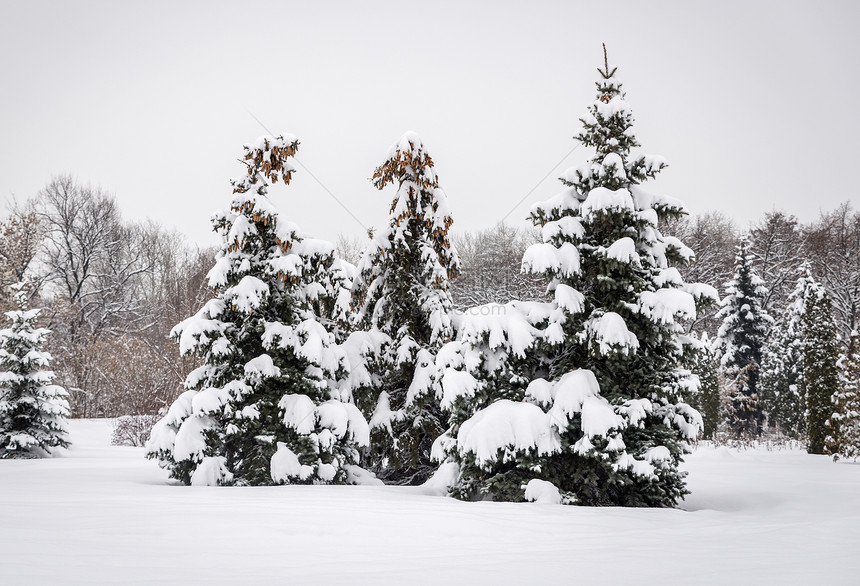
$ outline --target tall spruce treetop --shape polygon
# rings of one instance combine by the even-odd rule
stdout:
[[[702,417],[682,399],[697,381],[679,362],[691,340],[683,335],[682,320],[695,317],[697,301],[716,298],[712,287],[684,282],[676,266],[694,256],[679,240],[660,233],[659,222],[683,214],[679,201],[647,192],[640,185],[667,165],[662,157],[630,153],[639,144],[632,127],[633,117],[615,73],[606,59],[597,84],[597,96],[583,120],[578,140],[596,151],[586,164],[565,173],[560,180],[568,187],[552,199],[532,207],[531,218],[542,230],[543,242],[528,248],[523,259],[523,270],[548,277],[553,301],[542,308],[530,303],[523,323],[534,324],[537,315],[544,332],[527,352],[545,354],[550,346],[555,348],[547,364],[547,378],[531,379],[518,399],[511,391],[503,398],[491,396],[444,444],[450,459],[460,467],[453,491],[462,496],[542,500],[543,495],[566,502],[639,506],[673,506],[686,491],[678,464],[688,441],[697,437]],[[474,385],[462,383],[459,395],[451,383],[444,396],[475,396]],[[520,327],[504,334],[518,346],[527,332]]]
[[[0,331],[0,459],[33,458],[50,455],[53,448],[68,446],[67,435],[67,419],[69,412],[67,393],[62,387],[50,384],[54,377],[53,372],[47,370],[51,355],[41,350],[49,331],[35,326],[40,309],[27,310],[27,296],[23,282],[13,286],[17,310],[5,313],[12,326]]]
[[[373,239],[358,265],[359,276],[353,288],[353,303],[360,321],[365,321],[398,341],[408,336],[419,345],[437,347],[452,336],[452,304],[448,282],[459,274],[460,260],[448,234],[452,219],[446,195],[439,185],[432,159],[417,134],[408,131],[390,150],[386,161],[374,171],[373,183],[379,190],[392,183],[398,188],[390,208],[389,226]]]
[[[431,374],[434,352],[453,336],[452,316],[453,306],[448,284],[459,272],[460,260],[448,234],[452,219],[446,195],[439,185],[433,161],[417,134],[408,132],[392,146],[384,163],[375,170],[372,181],[379,190],[392,183],[398,188],[390,208],[389,225],[373,238],[357,267],[358,274],[354,282],[352,300],[359,324],[388,336],[385,349],[376,349],[377,369],[384,374],[369,400],[361,401],[373,409],[371,424],[374,431],[369,465],[388,482],[413,483],[423,481],[434,469],[430,459],[431,442],[444,430],[445,424],[436,398],[435,377]]]
[[[319,317],[330,312],[319,305],[328,290],[325,283],[338,281],[323,274],[333,263],[333,245],[303,236],[295,224],[282,217],[268,197],[269,183],[290,182],[294,168],[289,160],[296,152],[299,142],[294,136],[261,137],[252,145],[245,145],[243,159],[248,172],[232,182],[234,195],[229,209],[215,213],[212,222],[223,243],[208,277],[215,294],[198,313],[176,326],[171,335],[179,341],[181,353],[194,353],[204,358],[204,365],[188,374],[184,392],[154,428],[147,452],[181,482],[195,484],[346,483],[351,465],[358,462],[358,448],[368,443],[368,424],[355,406],[330,383],[344,372],[344,355]]]
[[[768,333],[773,321],[761,305],[768,291],[763,281],[753,270],[753,255],[750,249],[748,238],[743,236],[737,248],[735,275],[726,286],[727,295],[722,301],[720,310],[715,317],[723,320],[718,332],[718,339],[721,352],[721,365],[730,372],[741,373],[739,388],[733,400],[734,412],[733,426],[736,431],[758,435],[761,430],[763,415],[758,398],[758,382],[760,375],[762,355]]]

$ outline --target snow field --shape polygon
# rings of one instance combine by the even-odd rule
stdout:
[[[0,584],[162,584],[185,583],[229,584],[545,584],[856,584],[860,579],[860,466],[794,451],[734,451],[700,446],[684,466],[692,493],[679,509],[592,508],[531,503],[464,502],[437,496],[431,488],[368,486],[188,487],[171,484],[154,462],[145,460],[141,448],[109,447],[110,421],[70,421],[72,449],[56,459],[0,462]]]

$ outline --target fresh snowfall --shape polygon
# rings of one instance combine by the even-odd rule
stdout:
[[[741,450],[700,446],[685,461],[690,493],[677,509],[597,508],[522,503],[464,502],[446,497],[438,487],[368,486],[186,487],[167,480],[167,473],[143,458],[143,448],[110,446],[111,422],[104,420],[72,420],[69,451],[53,459],[4,461],[0,484],[0,584],[149,584],[153,583],[262,584],[273,583],[330,584],[857,584],[860,577],[860,497],[860,466],[796,450]]]
[[[454,236],[454,210],[428,146],[411,130],[392,144],[370,179],[389,202],[387,224],[354,250],[309,236],[289,216],[300,139],[292,134],[266,135],[243,147],[231,192],[211,219],[219,247],[181,260],[173,236],[147,248],[155,227],[123,228],[114,200],[57,177],[31,204],[0,224],[0,297],[8,321],[0,336],[0,585],[137,583],[462,584],[859,584],[860,538],[860,267],[845,231],[837,230],[846,253],[829,256],[828,232],[771,214],[768,226],[718,239],[706,234],[713,225],[692,225],[681,201],[650,191],[649,183],[669,165],[662,156],[641,153],[632,110],[605,49],[594,96],[574,138],[588,153],[586,162],[561,174],[562,191],[530,208],[531,236],[506,239],[514,263],[490,271],[489,286],[475,282],[475,269],[487,269],[498,246],[474,253],[478,240]],[[854,239],[860,249],[860,219],[846,203],[841,218],[855,218]],[[516,283],[509,295],[485,295]]]

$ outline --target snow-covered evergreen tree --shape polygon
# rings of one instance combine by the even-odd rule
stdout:
[[[390,211],[389,225],[375,236],[363,254],[353,288],[353,305],[362,328],[380,332],[389,338],[384,348],[375,349],[380,386],[373,389],[369,405],[373,405],[370,467],[388,482],[412,484],[426,479],[435,467],[430,458],[431,445],[448,425],[437,401],[434,356],[439,347],[453,337],[453,306],[448,283],[459,273],[460,260],[448,234],[452,219],[446,195],[439,185],[433,161],[417,134],[408,131],[392,146],[384,163],[374,171],[373,182],[379,190],[392,183],[397,189]]]
[[[832,395],[833,413],[830,417],[828,424],[830,435],[827,439],[828,451],[833,454],[834,459],[849,459],[855,461],[860,457],[860,333],[856,330],[851,333],[845,354],[841,358],[839,362],[840,372],[840,389]]]
[[[691,404],[702,414],[703,424],[702,434],[705,439],[713,439],[721,419],[721,407],[719,362],[713,347],[713,342],[706,333],[702,333],[699,347],[695,350],[691,370],[699,377],[699,387]]]
[[[839,358],[838,344],[831,299],[823,285],[818,282],[807,271],[801,322],[802,326],[803,382],[806,398],[808,452],[814,454],[826,454],[827,422],[833,412],[832,405],[832,397],[839,389],[839,371],[837,365]]]
[[[342,343],[353,331],[353,322],[351,306],[351,291],[356,272],[356,267],[338,256],[328,242],[317,240],[323,247],[318,251],[323,254],[325,262],[305,262],[303,273],[305,282],[312,284],[307,290],[307,297],[313,311],[322,325],[333,335],[338,343]]]
[[[334,381],[344,375],[346,357],[320,319],[332,317],[337,277],[325,274],[333,264],[333,244],[303,236],[296,225],[282,217],[268,197],[269,183],[290,182],[294,168],[289,160],[300,144],[294,136],[261,137],[252,145],[245,145],[243,159],[248,172],[232,182],[234,196],[229,209],[215,213],[212,222],[223,243],[208,277],[216,295],[195,315],[176,326],[171,335],[179,341],[181,353],[194,353],[204,358],[204,365],[188,374],[185,391],[153,429],[147,455],[169,470],[172,477],[189,484],[347,483],[351,465],[358,463],[359,448],[368,444],[368,424],[348,395],[335,389]]]
[[[535,469],[540,468],[547,456],[560,446],[556,433],[551,432],[549,417],[529,399],[530,383],[549,376],[552,355],[565,336],[559,322],[564,317],[559,308],[550,303],[512,301],[503,305],[492,303],[470,308],[457,315],[457,339],[440,348],[436,361],[442,406],[450,415],[450,427],[434,444],[433,457],[442,463],[439,474],[454,496],[465,499],[491,497],[497,500],[524,500],[524,484],[535,478]],[[496,451],[503,448],[503,455]]]
[[[456,470],[452,491],[460,497],[533,500],[551,497],[556,501],[634,506],[673,506],[685,493],[683,475],[677,468],[688,441],[695,438],[701,427],[701,416],[681,399],[696,386],[696,379],[680,362],[691,341],[684,335],[680,321],[695,316],[697,300],[717,297],[712,287],[685,284],[676,266],[692,258],[693,253],[676,238],[661,235],[659,223],[683,213],[680,202],[646,192],[640,185],[666,166],[662,157],[630,154],[639,144],[632,127],[633,117],[613,68],[606,63],[597,86],[597,95],[576,138],[596,152],[584,166],[566,172],[560,180],[568,187],[555,197],[532,208],[531,218],[542,230],[543,241],[528,248],[523,259],[523,270],[548,277],[553,302],[510,309],[522,314],[522,319],[507,315],[505,327],[483,329],[482,345],[520,347],[523,356],[547,354],[543,376],[534,377],[534,364],[521,375],[532,380],[490,385],[491,392],[479,395],[471,378],[453,373],[464,370],[479,380],[465,353],[463,368],[441,364],[444,397],[479,400],[473,415],[441,438],[438,448]],[[528,328],[541,327],[540,336]]]
[[[53,372],[46,370],[52,357],[41,349],[50,330],[35,326],[40,310],[26,308],[28,295],[24,283],[20,282],[13,286],[17,310],[7,312],[6,316],[11,323],[9,328],[0,330],[0,459],[33,458],[50,455],[53,448],[68,447],[67,432],[67,419],[69,415],[68,394],[62,387],[50,384],[54,377]]]
[[[805,272],[798,281],[797,285],[789,297],[789,304],[780,319],[773,327],[763,354],[761,375],[759,383],[760,393],[763,408],[767,415],[768,424],[771,429],[795,438],[803,437],[805,433],[805,392],[803,382],[803,349],[801,317],[804,303],[803,299],[806,287],[806,277]]]
[[[737,250],[734,278],[727,284],[727,294],[721,303],[721,308],[716,317],[723,321],[717,335],[721,353],[721,365],[730,377],[740,376],[741,383],[732,399],[730,407],[730,426],[736,435],[760,436],[763,420],[763,414],[758,393],[758,383],[761,368],[762,354],[768,332],[773,320],[762,307],[762,301],[767,292],[764,282],[754,271],[752,255],[747,237],[743,236]]]

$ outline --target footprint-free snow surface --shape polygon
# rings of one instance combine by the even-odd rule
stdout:
[[[680,509],[631,509],[488,502],[468,503],[434,495],[430,489],[374,486],[289,486],[256,488],[188,487],[171,484],[155,463],[144,459],[142,449],[109,446],[109,421],[72,421],[72,449],[57,458],[32,461],[0,461],[0,584],[472,584],[860,584],[860,464],[840,463],[798,451],[742,451],[700,447],[686,462],[690,494]]]

